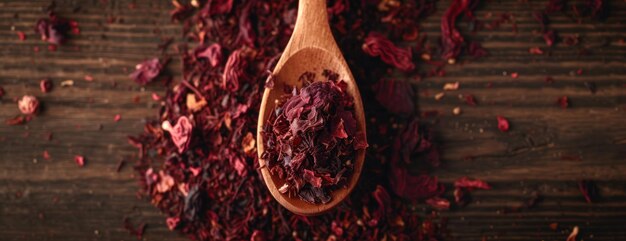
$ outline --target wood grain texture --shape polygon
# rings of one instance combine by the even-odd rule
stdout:
[[[434,126],[437,138],[443,145],[443,166],[435,173],[449,186],[454,179],[462,176],[481,177],[493,185],[493,190],[472,192],[474,200],[467,207],[443,213],[449,219],[450,235],[459,240],[564,240],[573,226],[579,225],[583,240],[625,240],[626,211],[626,45],[619,39],[626,39],[626,2],[611,1],[611,16],[603,23],[595,22],[576,24],[566,16],[551,16],[551,25],[560,35],[579,34],[593,55],[578,57],[576,48],[558,44],[551,49],[552,56],[536,56],[528,54],[528,48],[546,45],[535,31],[540,28],[529,13],[543,8],[544,1],[506,1],[484,3],[475,14],[482,19],[489,13],[509,12],[515,16],[519,31],[514,35],[508,23],[495,30],[484,30],[474,34],[468,33],[466,23],[459,26],[467,38],[481,42],[490,52],[490,57],[460,63],[446,68],[446,75],[415,82],[420,93],[418,101],[421,110],[438,110],[445,114]],[[49,1],[2,0],[0,6],[0,84],[8,93],[0,102],[0,121],[19,114],[13,99],[26,94],[34,94],[43,102],[45,109],[36,119],[23,126],[0,125],[0,240],[136,240],[122,226],[122,218],[129,215],[133,223],[146,222],[148,226],[144,240],[188,240],[166,229],[163,216],[147,202],[136,198],[137,185],[130,166],[126,166],[120,174],[115,172],[118,161],[137,152],[125,142],[127,135],[141,132],[145,118],[154,117],[159,104],[150,99],[151,92],[162,94],[165,88],[157,84],[140,88],[128,78],[129,72],[139,61],[159,54],[157,47],[163,37],[181,38],[181,27],[169,21],[170,1],[81,1],[57,0],[57,8],[62,15],[77,19],[82,33],[54,53],[32,32],[36,20],[45,15],[40,11]],[[596,180],[602,197],[597,203],[587,204],[578,190],[576,181],[583,178]],[[423,21],[421,32],[434,39],[439,35],[439,20],[449,1],[438,2],[438,12]],[[517,213],[503,213],[501,209],[518,204],[529,198],[534,190],[542,193],[543,201],[534,208]],[[447,93],[443,100],[435,101],[433,95],[441,91],[443,83],[461,81],[461,89]],[[511,131],[503,134],[496,127],[495,115],[505,115],[511,123]],[[43,94],[38,90],[39,79],[50,77],[56,86],[51,93]],[[459,94],[473,94],[479,104],[473,108],[457,98]],[[555,104],[557,98],[564,95],[571,99],[571,109],[562,109]],[[72,160],[77,153],[87,158],[87,165],[80,169]],[[592,95],[584,86],[584,81],[595,81],[599,91]],[[180,77],[180,64],[175,58],[168,71]],[[27,33],[27,41],[20,41],[12,28]],[[69,79],[76,81],[74,87],[62,88],[60,82]],[[464,110],[462,115],[453,117],[451,109],[458,105]],[[559,222],[558,232],[550,230],[549,223]],[[543,82],[548,74],[556,80],[552,85]],[[502,74],[518,72],[520,76],[516,80]],[[109,16],[124,20],[107,25]],[[44,161],[41,153],[48,150],[52,158]],[[95,82],[83,81],[84,75],[93,75]],[[122,114],[121,122],[112,121],[115,114]],[[82,7],[76,14],[71,11],[77,4]],[[583,68],[583,76],[574,74],[578,68]],[[47,141],[45,137],[51,131],[54,139]],[[420,68],[427,70],[432,67],[419,63]],[[574,159],[563,159],[562,156],[578,156]],[[130,3],[136,3],[136,9],[129,9]],[[37,46],[41,49],[38,54],[32,50]]]

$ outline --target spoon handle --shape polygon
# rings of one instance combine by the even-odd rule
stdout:
[[[297,18],[293,35],[290,44],[293,45],[291,49],[296,51],[306,47],[317,47],[328,50],[338,50],[338,48],[333,37],[328,20],[328,14],[326,0],[299,0]]]

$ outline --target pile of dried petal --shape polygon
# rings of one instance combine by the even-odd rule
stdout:
[[[347,85],[343,80],[339,80],[337,74],[327,70],[323,74],[326,80],[310,82],[305,82],[300,90],[294,88],[291,94],[285,94],[275,107],[263,129],[264,142],[265,150],[261,157],[268,161],[270,172],[286,182],[278,191],[294,196],[311,203],[328,203],[331,199],[330,192],[345,186],[352,173],[354,162],[354,150],[363,149],[367,146],[364,135],[357,134],[357,124],[354,114],[354,100],[346,91]],[[315,74],[309,72],[302,75],[309,76],[310,80],[315,80]]]

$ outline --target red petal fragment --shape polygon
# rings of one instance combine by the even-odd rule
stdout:
[[[467,177],[463,177],[458,179],[454,182],[454,186],[458,188],[479,189],[483,189],[487,190],[491,188],[488,183],[479,179],[475,179],[473,180]]]
[[[529,53],[533,54],[534,55],[540,55],[544,54],[543,50],[541,48],[537,47],[532,47],[529,49]]]
[[[161,98],[159,95],[153,92],[151,95],[152,99],[155,101],[159,101]]]
[[[475,97],[472,95],[468,95],[470,94],[464,96],[464,98],[466,103],[471,106],[475,106],[477,105]]]
[[[450,204],[449,200],[443,198],[437,197],[433,197],[426,200],[426,204],[427,204],[434,208],[438,210],[449,210],[450,206]]]
[[[26,36],[24,32],[20,31],[17,32],[18,38],[22,41],[24,41],[26,38]]]
[[[43,155],[42,155],[44,159],[49,160],[50,158],[50,156],[47,150],[44,150]]]
[[[557,99],[557,103],[560,107],[564,109],[568,108],[569,104],[569,101],[567,96],[562,96]]]
[[[194,52],[195,57],[199,59],[203,58],[207,59],[211,67],[216,67],[221,64],[222,58],[222,48],[219,44],[215,43],[214,44],[207,46],[202,46],[197,48]]]
[[[579,180],[578,185],[579,189],[583,195],[587,203],[592,203],[592,202],[598,195],[598,189],[594,182],[589,180]]]
[[[18,102],[18,107],[19,109],[22,113],[27,115],[34,114],[38,111],[39,103],[39,102],[36,97],[29,95],[24,95]]]
[[[169,230],[175,230],[179,223],[180,219],[181,218],[175,217],[169,217],[166,219],[166,223]]]
[[[185,116],[181,116],[178,120],[175,126],[172,126],[169,121],[164,121],[162,124],[162,129],[169,132],[172,140],[178,149],[179,153],[183,153],[186,149],[191,139],[191,137],[193,126],[190,120]]]
[[[121,115],[120,114],[116,114],[114,117],[114,121],[117,122],[119,122],[121,119]]]
[[[582,75],[583,74],[583,70],[584,69],[580,68],[576,70],[576,74],[578,75]]]
[[[85,164],[85,158],[83,156],[77,155],[74,158],[74,160],[79,167],[83,167]]]
[[[8,125],[20,125],[26,122],[25,116],[19,115],[13,118],[8,119],[4,122]]]
[[[547,46],[553,46],[555,42],[557,33],[553,30],[549,30],[543,34],[544,41],[545,41]]]
[[[519,77],[519,74],[516,72],[512,72],[510,75],[511,77],[515,79]]]
[[[89,81],[90,82],[94,80],[94,78],[90,75],[85,75],[84,78],[85,81]]]
[[[243,48],[241,48],[232,52],[228,59],[224,68],[222,79],[222,88],[223,88],[232,92],[236,92],[239,88],[241,83],[247,80],[245,73],[247,67],[249,63]]]
[[[504,117],[500,116],[497,116],[498,125],[498,129],[503,132],[507,132],[509,129],[509,124],[508,120]]]
[[[412,61],[412,53],[409,48],[405,49],[395,46],[393,42],[389,41],[385,36],[379,33],[375,32],[370,32],[363,42],[362,48],[365,53],[373,57],[380,56],[381,60],[386,63],[391,65],[403,71],[407,72],[411,71],[416,67]]]
[[[44,79],[40,81],[40,88],[43,93],[47,93],[51,91],[53,87],[53,82],[48,79]]]
[[[145,85],[153,81],[161,72],[165,65],[157,58],[153,58],[136,65],[134,72],[130,74],[130,78],[131,78],[136,82],[141,85]]]
[[[376,95],[376,100],[384,107],[391,112],[397,114],[409,114],[414,112],[415,108],[414,104],[415,94],[412,85],[406,81],[401,81],[390,79],[382,78],[375,84],[372,87]]]

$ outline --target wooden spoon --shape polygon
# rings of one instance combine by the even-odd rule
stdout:
[[[264,141],[261,132],[275,106],[275,101],[284,93],[283,89],[286,85],[300,87],[299,78],[304,72],[313,72],[320,77],[323,70],[327,69],[339,74],[339,79],[343,79],[347,84],[347,92],[354,98],[355,116],[357,123],[357,131],[365,134],[365,120],[362,101],[357,85],[332,35],[328,21],[326,0],[299,0],[297,18],[293,34],[275,68],[273,72],[274,85],[272,89],[266,88],[261,102],[257,133],[257,147],[262,176],[273,197],[282,205],[293,213],[310,216],[320,214],[331,209],[343,201],[350,193],[358,182],[361,172],[366,151],[362,149],[355,152],[353,173],[349,178],[346,188],[341,188],[331,193],[331,201],[325,204],[314,204],[303,201],[296,197],[290,197],[277,191],[286,181],[270,174],[266,160],[261,159],[261,155],[264,151]]]

